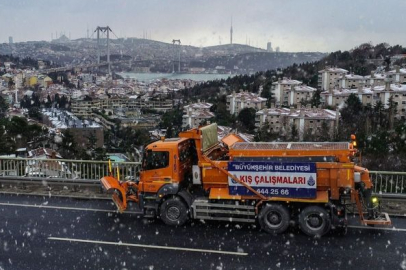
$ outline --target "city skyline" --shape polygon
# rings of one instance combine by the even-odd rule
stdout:
[[[80,0],[62,1],[41,0],[33,2],[4,0],[0,4],[0,23],[8,26],[0,32],[0,43],[8,43],[9,37],[13,37],[14,42],[42,40],[49,40],[62,32],[74,39],[86,37],[88,27],[91,35],[96,26],[110,26],[118,37],[133,37],[142,38],[146,35],[151,39],[170,43],[172,39],[181,39],[183,45],[202,46],[210,46],[230,43],[230,18],[233,17],[232,29],[233,33],[233,43],[246,44],[248,40],[251,46],[266,49],[267,42],[272,42],[274,47],[279,47],[284,51],[317,51],[326,52],[338,50],[347,50],[366,42],[379,43],[386,42],[393,45],[406,43],[406,37],[402,34],[403,12],[406,8],[406,3],[399,0],[392,0],[390,5],[384,2],[363,0],[355,2],[347,0],[339,2],[331,2],[311,0],[306,2],[277,0],[271,1],[259,0],[254,2],[225,0],[220,3],[213,1],[191,1],[182,0],[167,2],[155,0],[137,3],[125,0],[115,1],[100,0],[78,1]]]

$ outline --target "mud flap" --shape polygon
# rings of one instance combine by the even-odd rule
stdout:
[[[112,194],[112,199],[115,204],[116,205],[119,212],[122,213],[125,209],[126,211],[127,205],[126,190],[122,186],[119,181],[115,178],[110,176],[106,176],[100,179],[103,186],[107,192]]]

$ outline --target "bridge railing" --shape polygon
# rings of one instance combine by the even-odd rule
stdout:
[[[399,194],[406,194],[406,172],[381,171],[370,171],[370,176],[374,184],[374,192],[378,194],[384,193]]]
[[[59,159],[45,159],[23,158],[0,158],[0,179],[18,179],[22,180],[31,179],[59,179],[86,182],[87,181],[98,180],[104,176],[109,175],[109,166],[108,161],[77,160]],[[119,172],[121,180],[128,179],[134,179],[137,173],[140,169],[140,162],[112,162],[112,172],[115,177]]]
[[[77,160],[61,159],[46,159],[24,158],[0,158],[0,179],[33,180],[46,180],[75,182],[88,183],[97,183],[101,177],[109,175],[109,168],[108,161]],[[406,172],[378,171],[370,171],[370,175],[374,185],[374,192],[378,194],[406,194]],[[112,162],[112,167],[113,175],[117,177],[117,169],[119,172],[121,180],[130,180],[134,179],[140,170],[141,162]]]

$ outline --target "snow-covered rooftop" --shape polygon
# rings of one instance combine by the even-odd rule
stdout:
[[[324,72],[337,73],[348,73],[348,71],[344,69],[335,67],[326,67],[326,68],[318,72],[320,73]]]
[[[302,82],[297,80],[287,79],[289,78],[283,78],[282,80],[278,80],[278,81],[271,83],[274,85],[280,84],[291,85],[298,85],[302,84]]]
[[[308,118],[321,119],[335,119],[336,117],[337,112],[332,110],[315,108],[299,108],[301,109],[295,108],[267,108],[269,109],[264,109],[257,112],[256,114],[259,115],[283,115],[295,118],[300,117]]]
[[[87,120],[83,120],[83,121],[79,119],[73,114],[69,112],[56,109],[42,109],[42,114],[48,118],[54,128],[64,129],[71,128],[101,128],[101,126],[95,122],[93,121]]]
[[[251,102],[255,103],[256,102],[262,102],[268,100],[265,98],[260,97],[258,94],[250,92],[248,92],[244,91],[246,92],[233,93],[227,96],[228,97],[233,97],[237,100],[242,100]]]

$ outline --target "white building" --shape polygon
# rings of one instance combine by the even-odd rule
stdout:
[[[211,109],[212,105],[211,103],[200,102],[192,104],[185,106],[184,107],[184,113],[185,113],[182,117],[182,127],[185,128],[196,128],[208,121],[215,116],[214,113],[210,112],[210,107]]]
[[[350,94],[356,94],[364,106],[365,105],[369,105],[374,106],[380,100],[385,107],[388,108],[390,97],[396,105],[396,113],[399,118],[406,118],[406,84],[391,84],[387,81],[385,85],[371,86],[360,86],[356,89],[335,89],[330,92],[325,92],[321,93],[322,101],[327,105],[335,107],[343,107],[346,101]]]
[[[269,132],[273,133],[277,133],[285,137],[291,130],[294,125],[298,132],[299,140],[303,140],[306,136],[320,135],[324,132],[328,132],[331,137],[338,127],[339,113],[338,111],[316,108],[310,108],[309,106],[306,108],[274,108],[264,109],[256,113],[256,127],[260,128],[266,124],[269,126]],[[327,130],[323,129],[327,128]]]
[[[295,105],[300,102],[310,100],[317,89],[303,84],[301,81],[293,80],[286,78],[278,79],[277,82],[272,83],[272,87],[271,92],[272,90],[276,103],[276,104],[285,105]]]
[[[406,68],[400,68],[399,66],[395,66],[395,70],[392,70],[387,73],[387,77],[391,83],[398,83],[403,84],[401,83],[406,83]]]
[[[337,80],[343,76],[344,75],[348,73],[348,71],[347,70],[335,67],[326,67],[326,68],[320,71],[319,70],[318,83],[318,87],[323,91],[332,91],[337,85]]]
[[[231,113],[229,114],[238,115],[241,110],[245,108],[253,108],[257,111],[265,107],[267,99],[261,97],[257,94],[245,91],[244,92],[236,93],[234,92],[226,97],[227,101],[227,110]]]
[[[338,88],[348,88],[352,89],[357,88],[361,85],[364,85],[366,80],[366,79],[364,76],[358,75],[352,73],[350,74],[346,74],[342,73],[342,77],[338,78],[337,80]]]
[[[386,74],[382,73],[376,73],[373,71],[372,70],[371,75],[367,76],[365,76],[365,84],[368,86],[376,86],[385,85]]]

